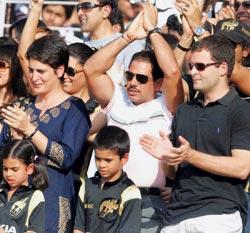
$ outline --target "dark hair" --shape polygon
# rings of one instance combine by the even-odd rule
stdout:
[[[158,63],[155,55],[153,51],[142,51],[135,53],[132,57],[129,66],[130,66],[133,61],[138,60],[144,61],[150,63],[152,68],[152,72],[153,80],[156,81],[164,77],[164,75]]]
[[[18,48],[17,45],[2,45],[4,46],[0,46],[0,60],[6,61],[9,64],[10,68],[9,76],[10,76],[9,86],[9,90],[13,95],[14,96],[19,97],[23,96],[27,96],[27,93],[26,86],[23,80],[23,73],[19,60],[17,56],[17,52]]]
[[[34,162],[34,171],[32,175],[31,174],[32,180],[32,185],[37,189],[43,190],[47,188],[48,186],[48,178],[46,169],[44,164],[41,160],[36,154],[36,150],[32,143],[28,140],[12,140],[3,148],[2,155],[2,159],[14,158],[15,159],[21,160],[27,166]]]
[[[17,45],[16,41],[9,37],[5,36],[1,37],[0,38],[0,46],[7,45]]]
[[[82,43],[73,43],[68,46],[69,54],[71,56],[75,58],[79,61],[80,64],[84,64],[88,58],[92,56],[95,52],[95,50],[94,50],[87,45]]]
[[[9,36],[12,37],[12,31],[15,30],[17,40],[20,41],[21,35],[24,27],[27,20],[27,18],[23,18],[13,23],[9,28]],[[45,24],[42,20],[39,20],[38,23],[37,28],[47,29],[45,28],[47,28]]]
[[[178,38],[174,35],[172,34],[166,33],[162,33],[162,35],[165,40],[169,45],[172,49],[176,48],[179,42]]]
[[[112,25],[116,25],[119,24],[121,29],[120,33],[121,31],[121,33],[124,32],[124,26],[123,15],[119,8],[117,7],[113,9],[111,13],[109,18]]]
[[[99,0],[99,3],[103,5],[109,5],[111,7],[111,11],[108,17],[108,18],[112,25],[114,24],[112,22],[113,18],[113,14],[116,14],[114,13],[117,9],[117,4],[116,0]]]
[[[183,27],[181,23],[179,21],[177,15],[173,14],[174,15],[170,15],[167,20],[166,24],[168,28],[168,30],[170,30],[178,32],[179,35],[183,35]]]
[[[48,65],[55,69],[62,65],[63,65],[66,69],[68,65],[69,53],[68,48],[65,42],[60,36],[56,35],[47,35],[45,36],[40,38],[34,41],[29,48],[26,54],[27,59],[31,59],[31,58],[40,62]]]
[[[226,38],[222,36],[218,35],[211,35],[193,44],[191,48],[191,52],[198,52],[202,50],[206,50],[211,53],[210,54],[213,61],[216,62],[221,63],[226,62],[228,66],[228,77],[231,75],[234,67],[235,59],[235,53],[233,44]]]
[[[128,133],[124,130],[116,126],[106,126],[99,131],[95,138],[93,142],[93,145],[94,149],[105,150],[111,150],[117,153],[120,157],[121,158],[127,153],[129,153],[130,147],[130,141]]]

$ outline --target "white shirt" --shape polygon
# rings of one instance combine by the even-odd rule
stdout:
[[[153,157],[142,149],[139,143],[139,138],[145,133],[159,138],[159,131],[161,130],[167,134],[169,134],[171,130],[172,114],[167,110],[163,95],[151,101],[139,105],[135,105],[128,99],[126,91],[123,87],[116,85],[114,94],[109,104],[105,109],[107,113],[108,125],[115,125],[127,131],[130,138],[130,148],[129,159],[127,163],[124,167],[124,171],[127,172],[128,177],[139,187],[157,187],[161,188],[165,186],[165,175],[162,167],[161,161]],[[90,167],[93,167],[93,160],[92,162]]]

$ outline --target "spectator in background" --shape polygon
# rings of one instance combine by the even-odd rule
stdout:
[[[68,67],[63,78],[63,83],[62,83],[64,91],[71,95],[82,99],[85,103],[87,111],[90,117],[92,123],[88,138],[85,145],[80,157],[76,160],[74,168],[74,172],[79,178],[79,175],[85,176],[89,163],[92,150],[92,141],[96,133],[101,128],[106,124],[106,115],[100,109],[99,105],[91,95],[90,95],[85,76],[83,69],[83,66],[87,59],[95,53],[95,51],[85,44],[81,43],[74,43],[68,46],[69,52],[69,58]]]
[[[129,0],[117,0],[117,4],[118,8],[121,12],[123,17],[123,21],[124,27],[126,30],[127,28],[131,22],[137,15],[140,12],[141,8],[140,4],[131,4],[131,1]]]
[[[9,29],[9,36],[12,38],[19,44],[22,32],[23,32],[24,27],[27,20],[27,18],[23,18],[12,24]],[[39,20],[37,24],[37,31],[38,29],[40,33],[43,32],[46,34],[49,33],[50,30],[46,27],[46,25],[43,21]],[[39,36],[35,37],[38,38],[39,38]]]
[[[241,92],[249,96],[250,96],[250,70],[246,67],[243,66],[243,59],[249,55],[250,41],[250,25],[248,26],[242,23],[238,20],[232,19],[225,19],[218,22],[215,29],[215,34],[219,34],[225,37],[231,41],[234,44],[235,48],[235,56],[236,54],[234,69],[232,75],[231,80]]]
[[[243,23],[250,25],[250,0],[236,0],[235,3],[235,4],[236,18]]]
[[[111,11],[116,11],[117,6],[115,1],[111,0],[79,0],[79,4],[77,5],[78,15],[80,20],[81,26],[81,31],[89,33],[89,41],[84,42],[91,47],[98,49],[102,47],[121,36],[121,34],[114,31],[112,24],[112,17],[114,16]],[[117,55],[116,64],[119,68],[127,68],[130,60],[133,54],[144,49],[144,44],[140,41],[135,41],[128,46],[124,49]]]
[[[70,5],[60,5],[52,4],[46,5],[46,3],[43,7],[42,14],[42,18],[46,26],[51,26],[60,27],[65,25],[66,21],[70,18],[74,7]],[[55,0],[49,0],[53,2]]]
[[[23,74],[22,69],[17,56],[17,46],[16,44],[10,45],[4,45],[0,46],[0,109],[9,105],[10,104],[14,103],[20,97],[26,97],[27,93],[26,86],[23,80]],[[0,132],[2,131],[3,123],[3,119],[1,116],[0,123]]]

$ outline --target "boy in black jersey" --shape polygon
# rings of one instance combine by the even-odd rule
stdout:
[[[141,198],[140,191],[122,170],[123,165],[127,162],[130,145],[128,134],[123,130],[115,126],[107,126],[98,133],[94,141],[95,156],[96,164],[98,171],[95,177],[84,180],[80,189],[74,229],[74,233],[90,232],[93,233],[121,233],[123,232],[136,233],[140,232],[141,212]]]

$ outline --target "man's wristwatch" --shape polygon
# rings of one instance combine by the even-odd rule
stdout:
[[[194,34],[198,37],[199,37],[204,33],[207,31],[201,26],[196,26],[194,30]]]
[[[160,28],[157,27],[153,29],[148,31],[147,35],[148,37],[153,33],[157,33],[161,34],[162,32]]]

